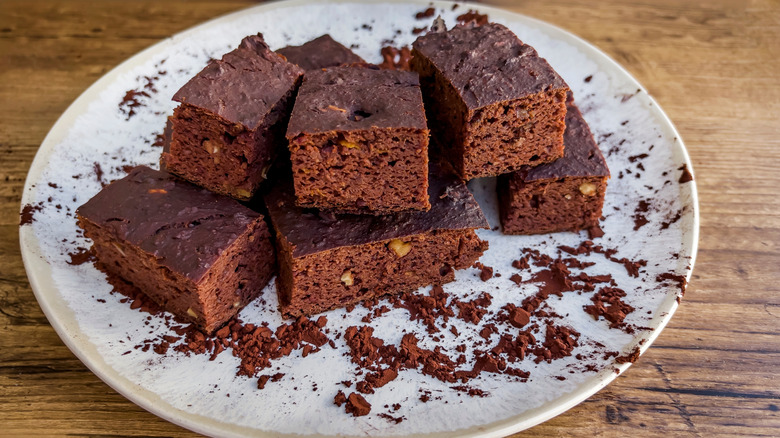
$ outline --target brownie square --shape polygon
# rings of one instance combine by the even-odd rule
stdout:
[[[263,180],[280,144],[284,143],[284,131],[303,70],[269,49],[259,34],[244,38],[237,49],[224,55],[221,60],[213,61],[186,84],[174,95],[173,100],[182,103],[174,110],[170,148],[162,154],[161,163],[167,170],[192,182],[215,192],[243,200],[251,198]]]
[[[365,62],[361,57],[357,55],[348,48],[334,40],[329,34],[325,34],[300,46],[288,46],[275,51],[288,59],[288,61],[297,65],[307,71],[342,65]]]
[[[351,66],[308,71],[299,91],[287,130],[293,172],[295,195],[299,206],[332,209],[349,212],[379,214],[407,210],[427,210],[431,207],[428,198],[428,132],[417,73],[383,70],[359,66]]]
[[[167,173],[141,166],[135,168],[124,178],[110,184],[77,210],[78,221],[86,236],[92,239],[96,256],[106,269],[136,286],[164,309],[210,333],[216,330],[260,294],[275,272],[275,256],[268,229],[262,216],[228,197],[218,195],[174,177]]]
[[[524,165],[537,165],[563,157],[563,138],[567,84],[533,48],[524,44],[508,29],[500,24],[490,23],[480,26],[457,26],[450,30],[432,31],[413,42],[412,69],[419,73],[427,111],[438,147],[452,162],[460,176],[466,180],[479,177],[495,176],[515,170]]]
[[[500,219],[505,234],[535,234],[562,231],[575,231],[597,226],[600,218],[608,179],[610,174],[605,160],[595,141],[587,124],[578,108],[572,102],[568,107],[566,118],[565,145],[564,157],[550,163],[531,168],[527,167],[513,173],[500,176],[497,183]]]
[[[480,240],[474,230],[488,226],[479,206],[463,183],[437,166],[431,166],[429,191],[432,207],[428,212],[405,212],[382,216],[337,214],[297,207],[292,199],[292,185],[289,180],[274,187],[264,198],[275,230],[279,261],[277,284],[281,313],[287,317],[309,315],[384,295],[408,292],[429,284],[450,282],[454,279],[454,269],[468,268],[487,250],[488,242]]]

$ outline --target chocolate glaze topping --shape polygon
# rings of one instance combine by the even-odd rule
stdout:
[[[505,26],[493,22],[477,27],[459,25],[448,31],[432,31],[413,42],[413,48],[429,59],[444,75],[460,93],[468,109],[474,109],[500,102],[512,100],[551,89],[567,88],[566,83],[532,47],[524,44]]]
[[[319,133],[333,131],[346,131],[376,128],[398,128],[427,129],[418,75],[412,72],[384,70],[361,66],[344,66],[308,72],[299,91],[287,131],[287,137],[292,138],[302,133]]]
[[[224,55],[221,60],[213,61],[189,81],[174,95],[173,100],[192,105],[208,110],[231,122],[239,123],[250,129],[256,129],[272,109],[294,86],[303,71],[300,67],[288,62],[281,56],[271,51],[263,40],[262,34],[244,38],[237,49]]]
[[[77,210],[77,214],[109,231],[119,239],[155,255],[162,264],[197,282],[230,243],[246,230],[248,225],[262,216],[228,197],[218,195],[178,179],[167,173],[140,166],[135,168],[124,178],[110,184]]]
[[[270,217],[278,233],[285,237],[293,247],[293,257],[300,257],[322,251],[348,246],[352,246],[420,234],[436,230],[447,230],[487,228],[488,224],[479,206],[465,185],[440,166],[432,164],[429,171],[429,192],[431,208],[428,212],[406,212],[381,216],[336,214],[309,209],[303,209],[296,206],[292,183],[289,179],[276,185],[265,198]]]
[[[307,71],[312,70],[354,63],[360,63],[365,62],[361,57],[357,55],[348,48],[334,40],[329,34],[325,34],[300,46],[288,46],[275,51],[288,59],[288,61],[297,65]]]
[[[553,162],[544,164],[531,168],[527,167],[519,172],[526,172],[524,180],[529,181],[569,177],[609,176],[610,173],[603,155],[598,147],[588,126],[577,106],[571,101],[567,104],[566,125],[564,136],[564,157]]]

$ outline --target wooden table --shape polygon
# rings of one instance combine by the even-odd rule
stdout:
[[[568,412],[520,435],[526,436],[641,436],[780,435],[780,274],[780,28],[780,5],[775,1],[700,0],[694,3],[669,0],[635,2],[579,0],[500,1],[498,5],[556,24],[597,45],[634,74],[674,120],[691,154],[700,193],[701,233],[699,254],[687,295],[671,323],[648,352],[610,386]],[[161,39],[213,17],[251,5],[250,1],[109,1],[3,0],[0,4],[0,328],[0,436],[76,435],[189,436],[194,434],[145,412],[102,383],[64,346],[43,315],[31,291],[21,259],[18,238],[20,196],[27,170],[44,136],[66,107],[93,82],[126,58]]]

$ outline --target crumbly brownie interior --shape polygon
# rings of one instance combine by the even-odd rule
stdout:
[[[302,134],[290,141],[291,154],[297,204],[304,207],[332,208],[347,211],[378,214],[406,210],[427,210],[431,207],[428,198],[428,170],[427,133],[419,129],[395,128],[376,128],[367,130]]]
[[[240,124],[234,124],[210,112],[189,104],[182,104],[174,110],[172,138],[169,151],[162,154],[161,162],[169,172],[176,174],[194,183],[218,193],[244,200],[251,198],[260,184],[264,179],[273,159],[278,154],[279,145],[285,145],[284,132],[296,91],[294,87],[272,109],[256,130],[250,130]]]
[[[553,161],[563,156],[564,147],[563,143],[564,123],[566,111],[566,89],[551,89],[540,93],[507,102],[501,102],[472,111],[466,129],[463,160],[464,178],[469,179],[507,173],[518,169],[524,165],[536,165]]]
[[[449,157],[459,175],[466,180],[479,177],[494,176],[516,170],[525,165],[537,165],[563,157],[563,136],[567,88],[552,89],[514,100],[499,102],[469,111],[457,90],[429,60],[419,52],[415,52],[412,62],[413,70],[419,72],[428,120],[436,121],[430,125],[437,139],[437,144],[443,155]]]
[[[572,177],[524,182],[519,173],[502,175],[497,183],[500,218],[504,234],[539,234],[562,231],[577,231],[598,225],[602,210],[608,178],[603,176],[591,177]]]
[[[280,258],[280,270],[277,282],[281,311],[286,318],[313,314],[391,293],[396,294],[415,290],[423,285],[447,283],[454,279],[454,269],[463,269],[473,264],[487,248],[487,242],[481,241],[471,229],[459,230],[444,230],[350,247],[343,247],[304,256],[296,259],[292,258],[290,245],[282,236],[278,236],[277,242]]]
[[[132,283],[163,308],[183,319],[192,322],[209,335],[227,321],[248,303],[258,296],[273,275],[275,268],[274,252],[267,226],[262,218],[258,218],[248,225],[245,232],[237,237],[198,281],[194,281],[166,266],[155,255],[125,241],[118,239],[105,229],[83,217],[79,217],[80,224],[85,231],[85,235],[91,239],[97,256],[106,269]],[[174,227],[161,229],[160,233],[180,233],[183,227],[199,228],[197,224],[185,224]],[[233,222],[232,218],[216,218],[208,221],[209,230],[220,229],[220,222]]]

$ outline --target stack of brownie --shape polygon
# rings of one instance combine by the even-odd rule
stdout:
[[[609,172],[567,85],[548,64],[504,26],[496,24],[457,26],[448,31],[438,19],[431,31],[414,42],[411,71],[383,70],[369,64],[326,34],[304,45],[271,51],[260,34],[245,38],[237,49],[210,63],[173,96],[179,103],[165,130],[166,144],[161,157],[161,172],[142,166],[107,187],[78,210],[79,221],[105,269],[136,285],[164,308],[211,334],[259,294],[276,272],[280,310],[286,318],[309,315],[365,300],[454,280],[454,270],[472,266],[489,246],[474,231],[489,225],[464,182],[474,178],[497,176],[503,232],[522,235],[597,227]],[[273,232],[259,212],[266,212]],[[430,155],[429,136],[434,140]]]
[[[386,71],[372,66],[326,35],[299,47],[285,47],[275,54],[258,35],[245,38],[237,49],[210,63],[173,96],[179,103],[165,129],[166,142],[161,158],[161,172],[140,165],[124,178],[111,184],[78,209],[79,224],[92,241],[95,253],[105,270],[134,284],[166,310],[212,334],[259,294],[275,272],[281,312],[288,317],[309,315],[382,295],[411,291],[425,285],[453,281],[455,269],[470,267],[488,247],[474,232],[488,225],[472,194],[447,166],[428,162],[428,130],[418,76],[412,72]],[[270,232],[264,216],[265,211],[275,232]]]
[[[533,234],[598,228],[609,172],[605,161],[565,82],[533,48],[524,44],[507,28],[499,24],[457,26],[448,31],[438,22],[428,34],[420,37],[413,45],[412,69],[420,74],[425,103],[439,154],[449,157],[461,178],[466,181],[479,177],[497,176],[500,216],[503,232],[509,234]]]

